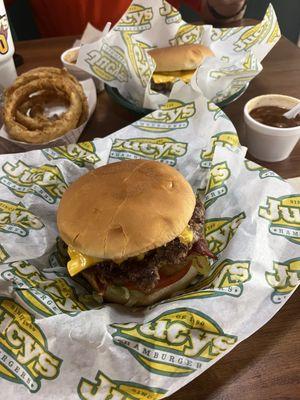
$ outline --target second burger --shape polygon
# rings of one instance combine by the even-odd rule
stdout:
[[[177,79],[180,79],[186,83],[189,83],[196,69],[203,63],[206,58],[214,56],[214,53],[206,46],[199,44],[191,44],[187,45],[175,46],[150,50],[148,53],[154,60],[156,64],[156,68],[153,74],[151,84],[151,88],[156,91],[166,94],[171,91],[173,84]]]

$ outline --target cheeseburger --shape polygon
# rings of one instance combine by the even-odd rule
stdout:
[[[185,83],[189,83],[197,67],[201,65],[207,57],[211,57],[215,55],[208,47],[198,44],[188,44],[190,45],[185,45],[154,49],[149,51],[150,56],[155,60],[156,68],[152,77],[151,88],[156,91],[161,92],[168,92],[171,90],[173,83],[178,79],[182,79]]]
[[[64,194],[59,205],[57,217],[58,228],[62,239],[68,246],[69,259],[67,269],[72,277],[80,273],[105,300],[130,305],[148,305],[168,296],[175,292],[184,288],[195,278],[198,272],[188,257],[191,252],[213,257],[209,250],[203,233],[204,215],[204,207],[200,200],[196,200],[191,186],[177,170],[169,166],[158,162],[141,160],[130,160],[106,165],[87,173],[72,184]]]

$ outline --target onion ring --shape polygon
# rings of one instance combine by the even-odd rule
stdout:
[[[45,91],[45,90],[33,96],[28,98],[24,103],[20,105],[16,113],[16,121],[22,124],[30,129],[39,129],[43,127],[53,123],[53,121],[63,117],[65,113],[60,114],[59,117],[55,118],[55,119],[47,117],[44,113],[44,109],[47,104],[56,100],[60,100],[60,102],[64,102],[66,106],[68,105],[67,96],[62,92],[54,91]]]
[[[81,116],[82,110],[82,104],[80,94],[74,90],[74,85],[69,81],[57,76],[53,78],[39,79],[34,80],[16,88],[10,94],[6,99],[3,116],[5,125],[9,132],[10,136],[14,139],[31,143],[41,143],[50,141],[64,134],[70,130],[75,128]],[[16,109],[26,100],[31,93],[34,93],[44,89],[51,90],[58,90],[64,92],[68,97],[70,104],[68,111],[64,114],[64,118],[53,122],[52,124],[41,129],[30,130],[15,120]]]
[[[81,98],[82,104],[82,112],[78,122],[78,126],[82,125],[86,121],[88,117],[89,112],[87,100],[81,85],[76,78],[67,71],[67,70],[54,67],[38,67],[24,73],[15,79],[14,85],[7,89],[5,93],[4,99],[5,101],[7,97],[11,96],[14,91],[21,86],[30,82],[37,79],[43,79],[61,77],[65,79],[71,80],[79,94]],[[36,129],[38,127],[35,125]]]
[[[16,78],[13,85],[5,91],[5,96],[10,96],[14,90],[32,81],[37,79],[52,78],[61,77],[65,77],[72,80],[75,85],[80,83],[70,74],[66,70],[54,67],[39,67],[28,71],[24,73]]]
[[[8,132],[12,138],[30,143],[43,143],[54,139],[81,125],[87,120],[89,112],[87,100],[81,85],[76,78],[63,69],[52,67],[40,67],[29,71],[17,77],[13,85],[5,91],[4,98],[4,113],[3,111],[4,122]],[[44,109],[49,102],[58,100],[65,102],[67,106],[67,110],[58,116],[47,117],[44,113]]]

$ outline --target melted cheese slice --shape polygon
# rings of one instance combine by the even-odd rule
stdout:
[[[102,259],[93,257],[85,255],[69,246],[68,249],[68,253],[70,257],[70,259],[68,263],[67,264],[67,268],[70,275],[70,276],[74,276],[84,270],[104,260]],[[121,265],[120,264],[126,260],[126,258],[122,258],[124,259],[120,259],[112,260],[117,264]],[[145,257],[145,253],[142,253],[135,258],[140,261],[141,260]]]
[[[93,257],[85,255],[70,246],[68,248],[68,252],[70,259],[67,264],[67,268],[70,276],[74,276],[84,270],[104,260],[102,259]],[[187,226],[184,230],[178,237],[181,243],[188,244],[192,242],[193,238],[193,233],[191,229]],[[142,253],[135,258],[140,261],[144,258],[146,253]],[[125,258],[123,259],[113,260],[115,263],[120,264],[127,259]]]
[[[190,82],[191,79],[195,71],[196,70],[185,70],[187,71],[182,71],[162,72],[154,72],[153,76],[152,77],[153,81],[157,84],[163,83],[174,82],[178,79],[182,80],[186,83]]]
[[[193,232],[188,225],[184,230],[178,237],[181,243],[186,244],[188,244],[192,242],[193,240]]]
[[[99,262],[101,262],[101,259],[93,257],[87,256],[77,251],[71,247],[69,245],[68,249],[68,253],[70,257],[70,259],[68,263],[67,264],[67,268],[70,275],[71,276],[73,276],[86,269]]]

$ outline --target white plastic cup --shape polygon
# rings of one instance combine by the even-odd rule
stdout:
[[[14,50],[14,46],[9,25],[3,0],[0,0],[0,88],[5,88],[11,86],[15,79],[16,79],[17,75],[13,59]]]
[[[257,107],[266,106],[276,106],[290,109],[300,102],[300,99],[288,96],[275,94],[269,94],[256,97],[248,101],[244,107],[245,137],[246,145],[250,153],[257,159],[261,161],[272,162],[276,162],[284,160],[290,156],[300,137],[300,126],[288,128],[281,128],[269,126],[261,123],[250,116],[250,112]]]

